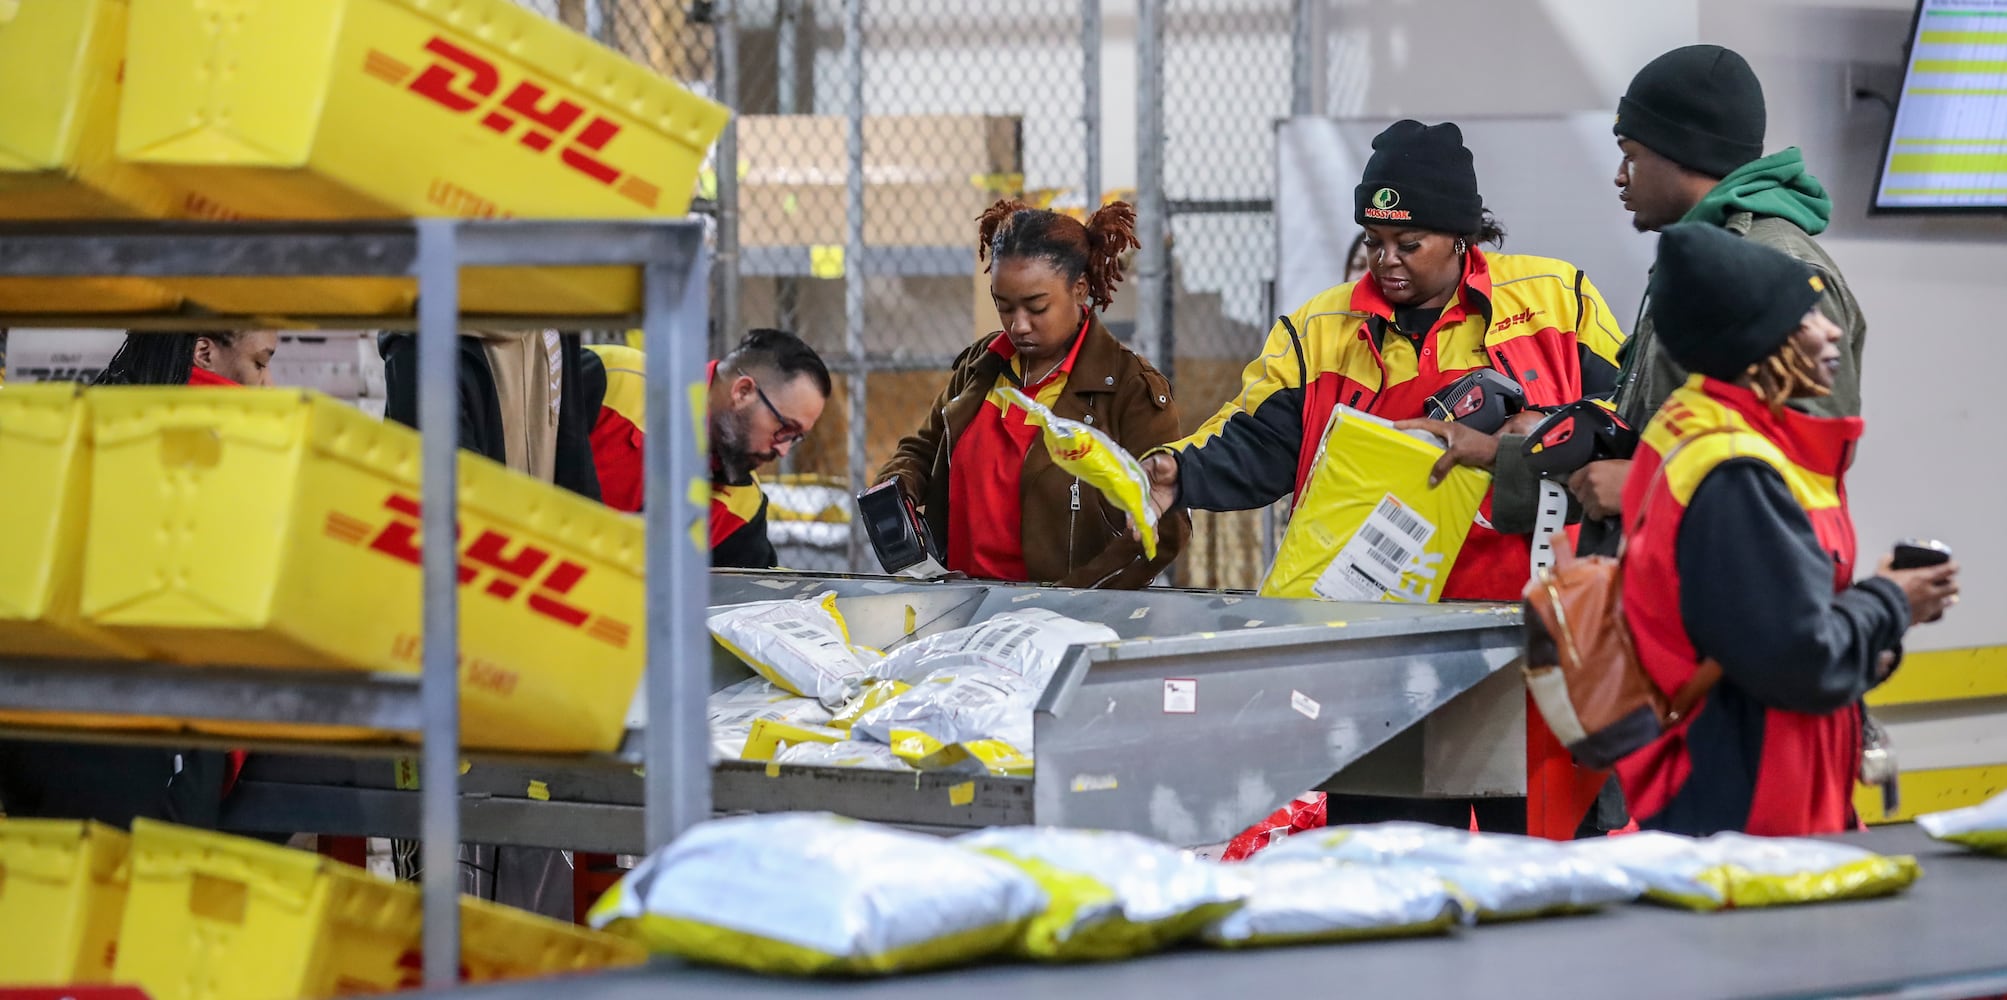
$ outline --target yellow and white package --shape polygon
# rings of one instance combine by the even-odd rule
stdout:
[[[1574,852],[1554,842],[1524,836],[1476,833],[1409,821],[1342,827],[1290,837],[1255,856],[1254,865],[1304,860],[1412,867],[1436,873],[1473,907],[1480,921],[1504,920],[1589,910],[1637,898],[1644,887],[1619,866]]]
[[[793,744],[780,751],[774,758],[775,763],[808,766],[839,767],[899,771],[911,771],[913,767],[893,753],[891,748],[881,744],[850,740],[831,743],[805,742]]]
[[[912,766],[921,771],[1012,776],[1032,776],[1035,772],[1035,763],[1032,755],[1004,741],[984,739],[946,745],[908,760]],[[910,737],[891,748],[895,755],[909,754],[927,741],[925,737]]]
[[[1387,421],[1340,405],[1334,409],[1312,468],[1275,559],[1258,592],[1263,596],[1422,603],[1437,601],[1490,485],[1490,474],[1460,465],[1432,489],[1427,481],[1444,448],[1428,435],[1397,430]]]
[[[1960,844],[1974,850],[2007,857],[2007,793],[2003,793],[1975,806],[1919,816],[1915,822],[1934,838]]]
[[[967,663],[980,663],[1017,674],[1038,691],[1042,691],[1073,646],[1117,641],[1119,635],[1107,625],[1070,618],[1045,609],[1029,608],[995,614],[983,622],[923,637],[894,650],[868,668],[874,676],[911,683],[942,668]],[[955,653],[973,655],[950,659]]]
[[[1033,729],[1032,714],[1039,691],[1013,672],[992,667],[967,665],[942,669],[923,678],[908,691],[861,715],[850,731],[852,737],[887,744],[909,760],[918,760],[951,743],[996,739],[1018,749],[1032,746]]]
[[[1052,961],[1120,959],[1155,951],[1181,941],[1240,906],[1249,887],[1236,869],[1201,860],[1181,850],[1130,833],[1038,827],[993,828],[957,838],[956,844],[1019,864],[1047,890],[1048,908],[1026,926],[1016,948],[1030,958]]]
[[[870,682],[838,712],[827,720],[828,726],[848,732],[860,716],[910,689],[910,684],[896,680],[878,680]]]
[[[712,612],[706,622],[715,639],[760,676],[797,695],[815,698],[832,709],[842,707],[870,679],[865,670],[876,654],[852,646],[833,591],[816,598],[757,602],[725,607]]]
[[[1582,856],[1621,867],[1644,886],[1644,896],[1652,901],[1699,911],[1773,906],[1867,898],[1891,894],[1909,886],[1921,871],[1912,856],[1883,856],[1851,845],[1807,838],[1766,838],[1726,832],[1702,840],[1657,831],[1574,842],[1568,849]]]
[[[1054,463],[1100,491],[1109,502],[1128,514],[1137,528],[1146,558],[1156,558],[1157,510],[1149,501],[1149,480],[1138,459],[1108,436],[1084,423],[1057,416],[1048,408],[1015,388],[1005,387],[993,391],[1002,410],[1014,405],[1026,412],[1028,422],[1042,427],[1041,440]]]
[[[591,908],[589,925],[634,938],[654,952],[760,972],[798,975],[890,973],[959,964],[1000,953],[1046,905],[1046,892],[1019,867],[933,837],[902,832],[824,814],[789,813],[728,818],[700,824],[642,862]]]
[[[759,719],[752,724],[742,749],[738,755],[741,759],[755,761],[774,761],[779,753],[791,747],[805,743],[833,744],[847,740],[847,733],[823,726],[787,724],[770,719]]]
[[[1298,860],[1236,867],[1251,884],[1245,906],[1203,928],[1202,939],[1219,947],[1238,948],[1423,935],[1445,932],[1463,918],[1464,912],[1456,894],[1437,874],[1420,867],[1341,864],[1316,860]]]
[[[708,721],[715,759],[736,759],[745,744],[754,723],[762,718],[790,724],[818,726],[831,723],[830,710],[814,699],[801,697],[778,687],[765,679],[756,677],[730,685],[710,695],[708,702]]]

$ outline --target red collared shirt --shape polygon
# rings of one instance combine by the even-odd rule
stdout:
[[[192,365],[190,371],[187,385],[198,387],[214,387],[218,386],[241,387],[239,383],[201,367]]]
[[[1025,456],[1040,432],[1019,408],[1005,408],[993,397],[985,401],[955,444],[950,460],[947,567],[979,578],[1021,582],[1027,579],[1021,539],[1021,479]],[[1087,323],[1084,319],[1067,356],[1056,369],[1022,390],[1049,407],[1061,394],[1085,337]],[[1016,363],[1016,349],[1007,336],[998,335],[991,344],[991,351]],[[998,376],[995,388],[1019,385],[1007,372]]]

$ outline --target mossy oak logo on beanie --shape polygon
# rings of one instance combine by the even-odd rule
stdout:
[[[1410,219],[1412,215],[1406,210],[1400,210],[1396,208],[1400,201],[1400,194],[1390,187],[1382,187],[1371,196],[1371,206],[1363,212],[1368,218],[1403,221]]]

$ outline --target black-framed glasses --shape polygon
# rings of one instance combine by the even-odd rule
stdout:
[[[756,379],[747,376],[754,386],[757,397],[780,425],[780,431],[773,436],[773,442],[776,446],[792,444],[805,438],[806,431],[802,424],[783,414],[772,402]]]

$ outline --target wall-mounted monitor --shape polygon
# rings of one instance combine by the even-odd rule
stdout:
[[[2007,212],[2007,0],[1919,0],[1901,87],[1875,193],[1874,210],[1886,212]]]

